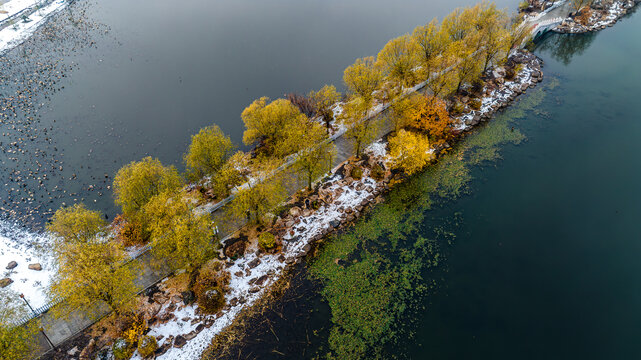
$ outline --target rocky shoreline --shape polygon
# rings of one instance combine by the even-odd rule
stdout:
[[[607,3],[604,1],[595,2],[594,4],[587,8],[582,9],[579,13],[572,17],[566,19],[554,29],[555,32],[576,34],[597,31],[613,26],[621,18],[625,15],[637,5],[639,1],[635,0],[620,0]]]

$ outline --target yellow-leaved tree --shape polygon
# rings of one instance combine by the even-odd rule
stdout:
[[[69,222],[69,218],[83,219],[92,218],[100,214],[80,206],[76,206],[69,208],[62,208],[57,211],[47,229],[54,235],[55,243],[53,247],[54,257],[57,264],[57,273],[53,278],[49,291],[52,298],[65,299],[56,312],[60,316],[71,316],[70,312],[76,310],[91,314],[97,314],[98,308],[96,303],[101,301],[118,314],[128,309],[132,299],[139,290],[134,282],[137,269],[135,261],[125,265],[129,257],[120,244],[112,241],[104,236],[105,232],[105,226],[94,220],[91,226],[86,226],[87,222]],[[81,238],[72,235],[78,223],[83,234]]]
[[[184,160],[186,165],[189,170],[189,175],[192,180],[197,180],[205,176],[212,176],[217,173],[231,154],[233,150],[234,146],[230,138],[224,134],[217,125],[213,125],[201,129],[198,134],[192,136],[188,151],[184,156]]]
[[[47,227],[48,231],[63,239],[68,243],[81,243],[90,241],[104,230],[107,224],[104,218],[100,212],[87,209],[84,204],[75,204],[75,205],[61,208],[56,211]]]
[[[440,59],[443,55],[449,44],[449,38],[447,34],[439,24],[435,18],[429,24],[415,28],[411,38],[416,44],[417,57],[421,68],[422,79],[428,80],[435,72],[442,71],[443,67],[446,63]]]
[[[477,21],[477,26],[478,32],[482,46],[480,51],[483,55],[483,72],[487,71],[490,65],[494,65],[502,63],[506,58],[510,49],[511,35],[509,29],[509,17],[505,12],[497,9],[495,4],[491,3],[484,3],[479,6],[481,6]]]
[[[34,341],[39,326],[38,321],[35,319],[24,325],[16,326],[14,322],[29,314],[18,294],[5,287],[0,290],[0,360],[21,360],[30,358],[34,355],[35,347]]]
[[[214,224],[208,213],[199,213],[194,209],[198,200],[184,194],[175,194],[164,192],[152,198],[145,207],[146,216],[151,220],[152,252],[156,258],[175,270],[184,268],[193,274],[215,254],[218,243],[214,241]]]
[[[121,206],[124,215],[130,220],[136,216],[152,197],[166,191],[175,191],[184,184],[178,172],[173,166],[167,167],[163,166],[159,160],[150,157],[146,157],[139,161],[130,163],[121,168],[115,176],[113,185],[116,205]]]
[[[242,184],[246,180],[242,172],[249,167],[249,155],[241,151],[238,151],[228,159],[212,179],[212,186],[215,196],[221,199],[230,195],[232,189],[237,186]]]
[[[307,117],[301,113],[299,108],[294,105],[289,101],[284,99],[277,99],[270,103],[266,96],[256,100],[242,112],[241,117],[245,125],[246,130],[243,135],[243,141],[245,145],[251,145],[259,142],[259,150],[267,156],[272,157],[282,158],[299,150],[301,145],[298,138],[294,138],[290,137],[289,129],[294,128],[309,121]]]
[[[374,97],[374,93],[381,86],[383,79],[383,75],[380,68],[376,64],[374,57],[358,58],[356,62],[345,69],[343,79],[351,95],[356,97],[360,97],[367,108],[371,107]]]
[[[452,139],[452,132],[453,120],[448,113],[445,101],[432,96],[425,97],[421,96],[416,101],[415,105],[409,110],[409,125],[413,128],[427,133],[432,143],[440,145]]]
[[[229,215],[235,218],[245,218],[248,222],[253,224],[260,223],[264,220],[264,216],[285,200],[287,196],[286,187],[285,189],[283,174],[277,171],[278,162],[267,159],[254,163],[254,171],[252,172],[256,177],[251,179],[238,190],[234,199],[229,205]]]
[[[379,129],[380,123],[374,119],[365,119],[369,107],[365,101],[360,97],[357,97],[343,105],[343,112],[341,113],[340,120],[347,129],[345,135],[352,143],[354,152],[356,157],[360,157],[364,147],[376,138],[377,133]]]
[[[429,140],[425,135],[405,130],[399,130],[396,135],[389,140],[390,152],[390,157],[395,167],[402,170],[408,175],[412,175],[426,166],[435,157],[431,151]]]
[[[336,154],[336,149],[333,143],[329,141],[326,133],[320,124],[311,122],[300,129],[301,133],[301,138],[304,139],[306,146],[297,153],[294,167],[296,171],[304,176],[309,190],[311,190],[312,182],[331,169],[332,160]]]
[[[389,41],[377,55],[377,64],[380,68],[385,76],[395,85],[396,94],[400,93],[403,87],[408,88],[414,86],[417,82],[417,78],[416,69],[419,64],[419,59],[417,55],[418,51],[417,45],[408,34],[406,34]]]
[[[326,85],[318,91],[311,91],[308,95],[312,102],[315,108],[317,115],[322,116],[327,129],[329,130],[331,123],[334,119],[334,114],[332,110],[332,106],[338,102],[341,98],[341,94],[336,90],[335,86],[331,85]]]

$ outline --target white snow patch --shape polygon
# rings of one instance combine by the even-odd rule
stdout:
[[[386,143],[381,139],[377,140],[379,141],[374,142],[371,144],[365,149],[365,153],[366,153],[374,157],[386,158],[387,154]]]
[[[0,30],[0,53],[6,52],[25,41],[29,37],[42,25],[45,23],[48,18],[68,5],[68,3],[64,0],[57,0],[49,5],[38,10],[29,16],[30,22],[26,23],[20,19],[13,25]],[[15,2],[16,8],[27,4],[32,5],[39,1],[29,0],[12,0],[12,1],[4,5],[5,7]],[[24,7],[19,10],[17,12],[25,8]]]
[[[52,261],[36,250],[35,244],[46,247],[50,242],[50,238],[43,234],[32,233],[21,229],[16,224],[0,221],[0,268],[3,272],[1,278],[8,277],[14,281],[7,288],[19,294],[23,294],[32,307],[36,308],[45,305],[48,300],[45,292],[55,271]],[[37,271],[28,269],[28,264],[40,263],[42,267],[42,271]],[[7,270],[6,267],[11,261],[17,261],[17,267],[11,270]]]

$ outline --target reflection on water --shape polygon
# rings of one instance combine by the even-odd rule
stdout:
[[[568,66],[571,62],[573,57],[582,55],[591,45],[599,33],[577,34],[565,34],[547,33],[537,46],[535,50],[549,52],[552,58]]]

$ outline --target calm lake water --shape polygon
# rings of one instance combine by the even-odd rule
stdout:
[[[192,135],[205,125],[218,124],[240,147],[243,129],[240,112],[255,99],[264,96],[276,98],[290,92],[306,93],[327,84],[335,84],[342,89],[342,71],[358,57],[375,55],[389,39],[412,31],[415,26],[426,23],[436,16],[442,17],[458,6],[472,4],[472,0],[427,2],[415,0],[397,1],[321,1],[307,2],[284,0],[264,2],[244,0],[224,1],[117,0],[103,1],[80,0],[78,4],[60,15],[99,24],[100,31],[93,31],[91,41],[94,47],[72,50],[59,60],[74,67],[56,86],[60,90],[37,102],[42,104],[39,112],[43,126],[52,127],[46,135],[52,139],[45,150],[58,156],[43,190],[35,182],[29,185],[36,199],[29,204],[18,194],[8,208],[22,213],[43,205],[38,213],[81,201],[112,216],[116,213],[110,188],[113,174],[123,165],[149,155],[182,169],[182,158]],[[22,173],[41,170],[33,163],[33,156],[19,156],[17,170]],[[498,4],[503,7],[513,7],[515,1],[501,0]],[[31,62],[40,61],[43,54],[36,50]],[[19,141],[21,132],[4,141]],[[75,44],[62,43],[56,46],[77,48]],[[23,48],[17,48],[13,54],[22,54]]]
[[[641,39],[638,35],[641,18],[637,13],[603,33],[586,36],[556,36],[548,37],[536,53],[546,61],[545,73],[559,78],[561,85],[550,92],[539,107],[541,114],[531,114],[517,123],[529,140],[521,146],[506,148],[497,168],[480,170],[471,194],[440,211],[460,211],[466,221],[455,231],[458,236],[449,253],[442,287],[435,295],[427,296],[417,335],[417,344],[411,352],[410,358],[455,359],[625,359],[640,358],[641,286],[638,276],[641,272],[641,243],[637,232],[641,211],[640,170],[637,155],[641,149],[640,105],[636,95],[641,89],[641,74],[635,64],[641,52]]]

